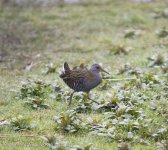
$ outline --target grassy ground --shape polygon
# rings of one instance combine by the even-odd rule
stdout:
[[[63,4],[45,7],[35,6],[15,6],[8,5],[0,6],[0,67],[1,71],[0,76],[0,122],[5,120],[10,122],[12,118],[20,115],[31,118],[35,126],[32,130],[18,131],[13,130],[10,125],[0,125],[0,144],[2,149],[28,149],[49,149],[44,144],[44,140],[36,136],[55,136],[72,145],[86,146],[88,143],[92,143],[94,148],[105,150],[117,149],[118,142],[125,142],[130,143],[134,150],[153,150],[157,148],[157,143],[167,139],[168,135],[168,131],[161,134],[156,132],[164,126],[168,130],[167,123],[168,112],[166,108],[168,105],[166,93],[167,71],[163,74],[160,67],[148,67],[149,62],[147,58],[159,53],[167,59],[168,46],[167,37],[158,37],[157,32],[168,24],[168,19],[164,11],[168,3],[165,0],[148,3],[137,3],[127,0],[114,1],[108,0],[104,0],[100,2],[98,0],[90,1],[85,0],[80,3],[71,5]],[[53,116],[57,116],[62,112],[74,109],[79,103],[75,97],[70,109],[67,106],[66,100],[55,101],[49,95],[44,102],[50,105],[50,109],[45,109],[33,110],[32,108],[25,106],[25,99],[20,98],[20,92],[23,82],[41,80],[46,83],[50,83],[52,87],[58,86],[66,91],[70,91],[59,77],[59,75],[62,65],[66,61],[72,66],[77,65],[83,62],[89,65],[96,63],[102,63],[105,68],[111,73],[110,77],[121,78],[133,77],[128,74],[117,74],[120,67],[127,63],[131,66],[136,66],[146,73],[158,75],[159,80],[163,81],[162,84],[158,84],[148,90],[138,89],[138,92],[144,93],[148,95],[148,100],[139,100],[143,103],[137,108],[141,107],[148,118],[155,121],[148,123],[152,127],[150,132],[153,136],[145,136],[144,139],[148,142],[132,142],[132,140],[114,140],[107,136],[103,137],[91,134],[89,131],[82,130],[76,133],[63,133],[60,131],[55,131],[56,124],[53,120]],[[108,101],[108,95],[118,91],[114,87],[119,84],[116,82],[108,81],[109,88],[105,91],[101,91],[99,87],[92,91],[93,96],[99,101]],[[80,118],[85,121],[89,117],[100,121],[108,116],[96,111],[78,114]],[[56,70],[54,73],[44,74],[46,65],[52,63]],[[135,30],[126,38],[125,30]],[[130,81],[118,81],[123,85],[130,84]],[[150,105],[156,105],[156,109],[150,109]],[[155,96],[160,96],[161,98],[155,101]],[[159,137],[155,138],[153,133],[157,133]],[[34,135],[34,137],[23,137],[26,135]],[[57,97],[59,93],[51,93]],[[126,55],[122,52],[126,52],[131,49]],[[113,54],[121,51],[122,54]],[[141,132],[134,135],[140,136]],[[104,86],[105,80],[102,84]],[[155,127],[154,122],[157,124]]]

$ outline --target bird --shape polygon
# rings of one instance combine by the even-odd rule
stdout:
[[[63,67],[64,69],[60,75],[60,78],[65,82],[67,86],[73,90],[73,91],[70,96],[69,101],[69,107],[71,104],[72,98],[74,93],[77,92],[84,92],[88,94],[88,99],[98,104],[99,104],[98,102],[94,100],[89,97],[89,92],[94,88],[99,85],[102,81],[102,77],[101,72],[106,72],[104,73],[110,74],[102,68],[99,64],[93,64],[89,70],[84,64],[82,64],[78,67],[75,67],[72,69],[71,70],[67,62],[65,62]]]

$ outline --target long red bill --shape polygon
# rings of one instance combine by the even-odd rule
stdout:
[[[108,72],[101,68],[101,71],[106,73],[109,74]]]

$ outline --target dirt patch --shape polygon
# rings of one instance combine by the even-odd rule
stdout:
[[[0,0],[1,4],[5,4],[20,5],[34,5],[47,6],[57,4],[75,4],[80,2],[80,0],[1,0],[1,2]]]
[[[132,2],[139,3],[147,3],[155,1],[153,0],[131,0]]]

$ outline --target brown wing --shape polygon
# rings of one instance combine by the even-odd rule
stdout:
[[[83,90],[84,90],[85,86],[84,82],[87,80],[93,80],[95,77],[93,73],[86,69],[73,69],[75,70],[71,70],[63,74],[61,75],[63,76],[60,76],[69,87],[73,89],[78,91]]]
[[[94,74],[88,70],[84,69],[75,69],[77,70],[73,70],[68,73],[66,77],[67,78],[73,81],[75,81],[81,78],[85,78],[89,80],[91,80],[95,78]]]

